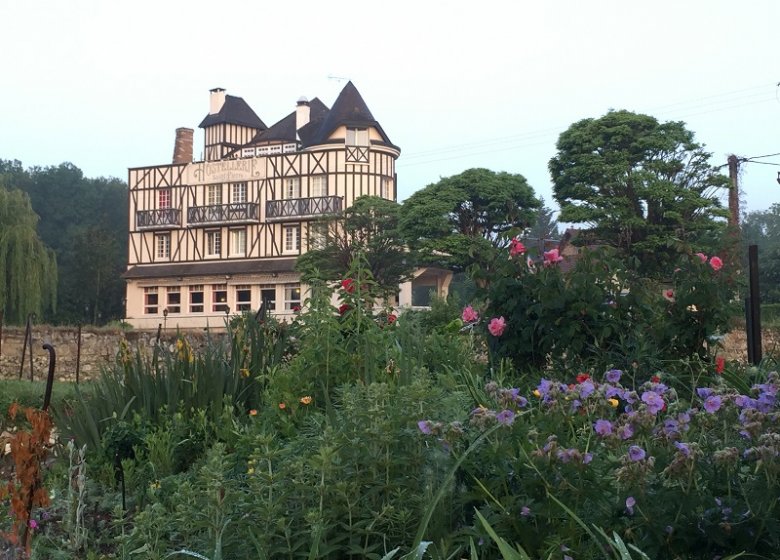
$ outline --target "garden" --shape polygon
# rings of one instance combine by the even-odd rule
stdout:
[[[779,378],[769,357],[757,367],[723,359],[718,342],[734,323],[735,272],[718,256],[682,252],[667,283],[651,282],[627,270],[608,251],[584,252],[573,271],[563,272],[557,249],[531,260],[521,242],[513,238],[488,274],[477,274],[467,301],[437,301],[429,311],[398,313],[379,304],[377,286],[360,258],[338,285],[314,281],[307,304],[290,324],[251,314],[230,316],[226,336],[212,335],[196,348],[182,332],[174,343],[143,352],[124,347],[97,380],[56,390],[49,411],[41,410],[42,397],[22,390],[3,418],[10,453],[1,465],[8,482],[0,490],[0,558],[15,558],[388,559],[418,559],[773,558],[780,544],[778,476],[780,472]]]

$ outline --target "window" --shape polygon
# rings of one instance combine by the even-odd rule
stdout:
[[[202,313],[204,310],[204,296],[203,285],[193,285],[189,287],[190,297],[190,313]]]
[[[158,191],[158,209],[167,209],[171,207],[171,189],[162,189]]]
[[[247,200],[247,182],[242,182],[240,183],[233,183],[231,186],[231,203],[245,203]]]
[[[211,257],[217,257],[221,256],[221,231],[218,230],[214,231],[210,231],[206,232],[206,256]]]
[[[389,192],[390,180],[385,177],[380,178],[379,193],[379,197],[384,198],[391,198]]]
[[[144,287],[144,314],[158,314],[158,305],[159,301],[158,296],[158,287]]]
[[[285,198],[290,199],[300,198],[300,178],[294,177],[296,178],[291,178],[285,179]]]
[[[347,128],[346,137],[346,145],[355,146],[369,146],[368,134],[368,129],[351,128]]]
[[[177,314],[181,312],[181,288],[177,286],[167,287],[167,308],[170,313],[175,313]]]
[[[155,236],[156,253],[156,259],[161,260],[166,260],[170,258],[170,234],[159,234]]]
[[[301,302],[301,293],[300,284],[285,284],[284,290],[285,304],[285,310],[291,311],[298,307],[299,309]]]
[[[308,250],[317,249],[321,249],[325,247],[327,240],[327,231],[328,225],[324,223],[315,223],[309,223]]]
[[[235,288],[235,292],[236,310],[240,312],[251,310],[252,296],[251,285],[237,285]]]
[[[322,197],[327,196],[327,177],[324,175],[318,175],[310,178],[310,188],[309,197]]]
[[[283,252],[288,253],[299,252],[300,230],[300,226],[286,226],[284,229],[284,239]]]
[[[226,312],[230,309],[227,304],[227,284],[219,284],[217,285],[212,285],[212,311],[217,312]]]
[[[246,229],[232,229],[230,232],[230,252],[231,256],[242,256],[246,254]]]
[[[209,185],[207,188],[207,205],[218,205],[222,204],[222,185]]]
[[[266,311],[272,311],[276,309],[276,290],[275,286],[271,285],[261,285],[261,301]]]

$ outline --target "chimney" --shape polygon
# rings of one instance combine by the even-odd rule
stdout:
[[[210,107],[209,114],[215,114],[219,112],[223,106],[225,102],[225,89],[221,88],[215,88],[210,90]]]
[[[310,119],[310,105],[308,100],[306,97],[302,97],[297,101],[296,114],[296,130],[298,130],[308,123]]]
[[[193,140],[194,130],[189,128],[177,128],[173,158],[173,164],[187,164],[192,162],[193,158]]]

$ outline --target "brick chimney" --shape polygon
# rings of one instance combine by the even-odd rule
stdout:
[[[187,164],[192,162],[193,158],[193,140],[194,130],[189,128],[177,128],[173,158],[173,164]]]
[[[306,97],[302,97],[297,101],[296,112],[296,130],[298,130],[309,122],[310,118],[310,105],[308,100]]]
[[[225,89],[221,88],[215,88],[210,90],[210,107],[209,114],[215,114],[219,112],[223,106],[225,102]]]

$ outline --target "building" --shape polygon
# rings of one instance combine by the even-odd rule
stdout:
[[[349,81],[329,109],[321,100],[300,98],[294,111],[269,128],[242,98],[226,94],[224,88],[211,89],[208,114],[199,125],[204,131],[204,161],[193,162],[193,129],[177,128],[172,164],[129,169],[129,252],[127,273],[126,321],[136,328],[223,326],[227,314],[258,310],[262,304],[267,311],[282,318],[290,317],[302,304],[305,291],[294,268],[295,260],[316,237],[313,221],[326,215],[340,213],[363,194],[397,200],[395,163],[400,153],[371,113],[355,86]],[[450,275],[442,271],[420,270],[411,285],[400,287],[399,306],[412,305],[412,295],[429,287],[437,293],[446,293]]]

